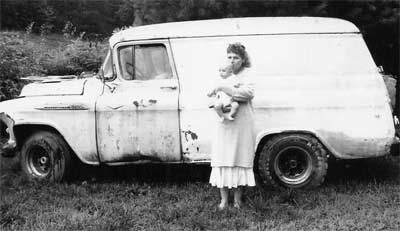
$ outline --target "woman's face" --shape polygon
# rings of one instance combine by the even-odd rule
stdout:
[[[233,73],[236,74],[242,69],[243,59],[238,55],[234,53],[228,53],[227,56],[228,61],[232,66]]]

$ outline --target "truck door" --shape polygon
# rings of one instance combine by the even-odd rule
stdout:
[[[177,76],[175,72],[168,40],[154,40],[150,42],[125,42],[118,45],[114,49],[114,66],[118,77],[114,80],[106,83],[104,94],[99,97],[96,106],[97,146],[101,162],[127,162],[139,160],[170,161],[181,161],[178,106],[179,86]]]

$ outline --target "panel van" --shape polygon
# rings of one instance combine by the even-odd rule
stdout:
[[[226,48],[231,43],[240,42],[245,46],[251,61],[251,77],[255,85],[255,97],[252,102],[255,110],[256,135],[254,169],[262,184],[296,188],[315,187],[322,183],[327,173],[329,156],[344,159],[370,158],[386,155],[398,147],[399,140],[395,134],[395,121],[384,82],[358,28],[350,22],[341,19],[312,17],[254,17],[166,23],[134,27],[116,33],[109,38],[109,51],[97,75],[89,78],[50,76],[25,86],[18,98],[0,103],[0,119],[3,125],[1,133],[6,140],[2,148],[3,156],[12,156],[19,152],[23,173],[29,178],[59,181],[69,178],[74,172],[74,159],[93,165],[105,164],[110,165],[141,163],[209,163],[215,112],[208,107],[209,101],[207,94],[218,75],[218,67],[226,60]]]

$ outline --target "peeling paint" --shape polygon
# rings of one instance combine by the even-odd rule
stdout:
[[[193,140],[199,139],[198,138],[197,134],[189,130],[187,131],[182,131],[183,135],[184,134],[186,141]]]
[[[105,94],[99,97],[97,104],[97,133],[99,154],[102,162],[120,162],[120,160],[133,161],[148,159],[156,161],[165,161],[170,162],[181,161],[179,126],[178,103],[178,91],[162,91],[160,87],[166,85],[169,81],[177,85],[176,79],[168,79],[170,80],[152,82],[150,81],[135,81],[116,84],[116,91],[112,94]],[[119,110],[110,110],[108,106],[116,103],[124,106]]]

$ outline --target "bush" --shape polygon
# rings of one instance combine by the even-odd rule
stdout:
[[[83,40],[80,36],[80,38],[72,40],[70,44],[65,49],[58,52],[48,52],[46,56],[42,57],[43,66],[46,70],[46,75],[66,75],[73,74],[77,75],[84,71],[92,71],[96,72],[100,66],[105,55],[107,49],[105,45],[98,44]]]
[[[82,32],[78,38],[74,38],[75,30],[73,24],[67,22],[63,36],[68,42],[64,49],[56,48],[49,50],[39,59],[45,71],[45,75],[77,75],[84,71],[91,71],[96,72],[100,66],[103,58],[106,55],[107,47],[105,43],[86,41],[82,38],[86,35]]]
[[[26,74],[27,69],[25,67],[29,66],[30,62],[28,54],[30,52],[21,48],[21,44],[24,42],[15,34],[11,33],[8,33],[1,36],[0,45],[0,101],[1,101],[15,97],[18,95],[24,83],[19,78],[22,74]]]
[[[23,34],[15,32],[1,32],[0,41],[0,101],[6,100],[16,97],[26,82],[19,78],[32,75],[36,76],[55,75],[68,75],[72,74],[77,75],[84,71],[97,71],[101,64],[102,60],[106,53],[107,47],[106,43],[86,41],[82,38],[84,34],[74,39],[67,38],[60,35],[38,36],[30,34]]]

